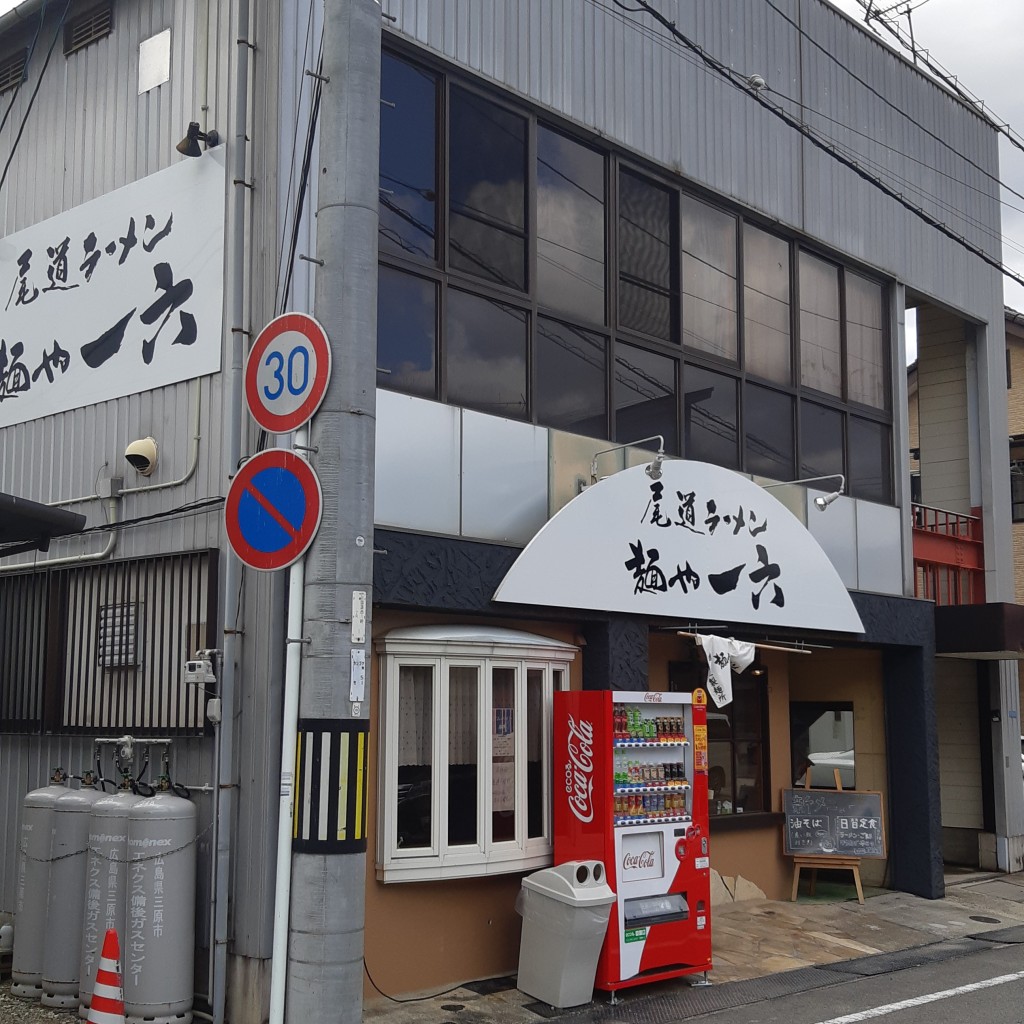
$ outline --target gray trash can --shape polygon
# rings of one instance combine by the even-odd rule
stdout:
[[[592,997],[598,961],[615,895],[606,883],[604,865],[599,861],[571,861],[532,874],[524,878],[516,907],[523,919],[517,986],[521,991],[555,1007],[570,1007],[589,1002]]]

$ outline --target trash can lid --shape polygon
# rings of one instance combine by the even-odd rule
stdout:
[[[605,876],[604,867],[600,861],[572,861],[541,870],[522,878],[522,887],[543,894],[560,902],[578,906],[603,906],[615,902],[616,895],[603,880]],[[598,874],[602,881],[595,881],[595,865],[599,866]]]

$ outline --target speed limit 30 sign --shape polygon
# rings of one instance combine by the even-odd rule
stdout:
[[[323,401],[330,376],[331,364],[331,350],[326,334],[320,324],[310,316],[299,313],[287,313],[275,318],[260,332],[247,357],[244,376],[246,400],[252,416],[261,427],[273,433],[288,433],[300,427],[309,420]]]

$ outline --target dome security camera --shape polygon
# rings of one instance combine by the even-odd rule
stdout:
[[[157,443],[151,436],[131,442],[125,450],[124,457],[141,476],[150,476],[157,466]]]

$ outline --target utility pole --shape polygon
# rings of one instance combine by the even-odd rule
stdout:
[[[366,836],[366,760],[370,722],[368,698],[372,599],[376,350],[376,327],[381,7],[375,0],[325,0],[317,188],[317,273],[313,312],[331,342],[333,371],[326,397],[310,427],[311,460],[320,478],[324,496],[321,526],[306,559],[296,786],[293,799],[299,826],[292,853],[292,882],[285,1020],[291,1024],[348,1024],[362,1019]]]

